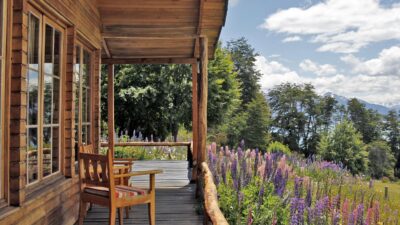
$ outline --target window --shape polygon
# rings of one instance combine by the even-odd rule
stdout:
[[[6,1],[4,0],[0,0],[0,100],[1,98],[0,105],[0,198],[4,198],[4,186],[3,188],[4,181],[4,175],[2,171],[4,171],[4,153],[5,153],[2,148],[3,144],[2,139],[3,130],[2,132],[3,112],[3,107],[4,101],[3,103],[4,90],[3,85],[4,87],[4,72],[5,66],[3,62],[4,62],[5,50],[5,25],[6,9],[5,5]]]
[[[30,184],[40,180],[50,175],[60,171],[60,103],[61,93],[60,89],[61,67],[62,58],[61,55],[63,39],[63,30],[44,16],[36,15],[30,12],[28,24],[28,64],[27,87],[27,183]]]
[[[74,78],[75,92],[75,147],[76,157],[80,144],[86,145],[91,144],[91,84],[91,52],[81,44],[76,45],[76,63],[74,68],[75,80]]]

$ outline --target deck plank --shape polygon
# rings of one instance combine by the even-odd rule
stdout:
[[[186,161],[138,161],[134,163],[134,171],[153,169],[161,169],[165,172],[162,174],[156,175],[156,224],[161,225],[198,225],[203,224],[203,217],[197,214],[196,211],[197,203],[194,197],[195,189],[195,185],[189,183],[188,176],[188,172],[187,168],[188,164]],[[98,206],[94,206],[93,209],[88,212],[84,222],[85,225],[104,225],[108,224],[108,208]],[[141,224],[149,224],[147,210],[147,205],[136,205],[130,211],[130,218],[128,219],[124,218],[124,224],[132,224],[136,225]],[[149,178],[145,176],[131,178],[131,180],[137,187],[147,187]]]

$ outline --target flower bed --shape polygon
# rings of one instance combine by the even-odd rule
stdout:
[[[399,219],[398,208],[400,203],[390,199],[385,200],[382,193],[376,191],[372,182],[364,181],[359,177],[355,177],[349,174],[347,170],[336,164],[315,159],[306,159],[293,155],[288,156],[281,153],[269,153],[263,154],[257,150],[251,150],[243,151],[241,147],[234,151],[224,147],[218,150],[213,143],[208,150],[208,163],[218,190],[219,206],[229,224],[311,224],[321,225],[330,224],[357,225],[388,224],[398,224]]]

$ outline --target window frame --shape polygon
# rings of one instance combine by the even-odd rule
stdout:
[[[78,110],[75,106],[74,117],[74,130],[75,148],[79,148],[83,143],[83,126],[89,126],[89,135],[87,138],[90,142],[84,145],[93,144],[93,100],[92,102],[93,93],[94,59],[94,50],[88,46],[85,42],[80,39],[78,39],[75,44],[74,49],[76,53],[74,61],[74,72],[73,70],[74,77],[73,81],[74,89],[74,100],[78,97]],[[87,106],[90,112],[85,112],[90,115],[89,122],[83,122],[83,68],[84,56],[85,50],[89,55],[90,59],[88,64],[89,70],[87,85],[89,95],[89,106]],[[79,54],[79,71],[77,74],[76,68],[77,63],[78,65],[77,58],[77,54]],[[79,87],[76,79],[76,75],[80,76],[79,77]],[[76,95],[76,88],[79,88],[79,96]],[[76,114],[77,109],[78,111],[78,119],[77,121]],[[79,47],[80,52],[78,53],[77,49]],[[76,101],[72,104],[76,104]],[[75,123],[78,121],[78,124]],[[78,140],[75,139],[78,137]],[[74,149],[75,151],[78,149]],[[77,155],[74,156],[77,157]]]
[[[5,64],[7,48],[6,44],[7,42],[7,31],[6,33],[8,22],[8,16],[7,12],[9,7],[8,0],[0,0],[0,23],[1,28],[0,33],[0,89],[0,138],[1,136],[0,145],[0,200],[5,199],[6,195],[6,178],[7,176],[6,172],[7,160],[5,160],[8,155],[5,146],[5,135],[4,131],[5,119],[5,108],[6,110],[5,103],[5,82],[6,66]]]
[[[26,173],[26,186],[29,188],[33,188],[45,181],[46,181],[62,174],[63,172],[63,158],[64,154],[62,142],[63,124],[63,110],[64,105],[63,100],[64,95],[63,94],[64,89],[63,85],[65,77],[65,61],[66,57],[65,53],[66,49],[66,28],[28,4],[28,33],[29,31],[29,24],[31,14],[39,20],[38,51],[38,80],[37,119],[37,125],[32,125],[26,124],[27,136],[27,152],[29,149],[29,137],[28,128],[37,128],[37,179],[29,183],[29,166],[28,151],[26,158],[27,162]],[[44,101],[45,95],[44,80],[47,75],[51,76],[52,80],[55,77],[54,70],[52,76],[45,72],[45,58],[46,26],[50,26],[53,31],[52,39],[53,38],[52,48],[53,68],[55,55],[54,51],[55,45],[54,43],[55,29],[60,33],[59,48],[59,65],[58,78],[59,82],[58,97],[58,124],[53,124],[53,116],[51,116],[51,124],[45,124],[44,119]],[[53,162],[52,153],[53,142],[51,149],[51,160],[50,158],[51,171],[49,175],[44,175],[44,151],[44,128],[50,127],[51,129],[56,126],[58,129],[58,170],[54,172],[52,170],[52,164]],[[54,104],[51,104],[51,115],[53,115],[55,108]],[[54,89],[54,84],[52,84],[52,99],[53,101]],[[27,106],[29,103],[29,91],[27,91]],[[28,61],[27,74],[31,69]],[[29,61],[29,36],[28,38],[28,59]],[[28,118],[28,109],[27,111],[27,120]],[[27,90],[28,88],[28,79],[27,82]]]

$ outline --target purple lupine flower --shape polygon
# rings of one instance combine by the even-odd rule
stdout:
[[[240,148],[244,149],[245,147],[245,143],[244,139],[242,139],[239,146],[240,146]]]
[[[370,179],[369,184],[369,189],[372,189],[373,187],[373,179]]]
[[[307,192],[305,202],[307,207],[311,207],[312,201],[312,185],[311,180],[307,186]]]
[[[260,189],[258,196],[259,200],[258,198],[258,207],[259,207],[263,204],[264,190],[265,192],[264,185],[263,183],[262,186]]]
[[[296,198],[300,198],[302,193],[303,182],[303,178],[296,177],[295,179],[294,192]]]
[[[323,198],[318,200],[315,205],[315,210],[314,214],[317,224],[324,224],[324,220],[323,217],[327,209],[329,202],[329,197],[327,196]]]
[[[340,219],[340,213],[339,211],[335,209],[333,213],[332,220],[332,225],[339,225]]]
[[[364,213],[364,206],[361,202],[361,204],[359,204],[357,208],[357,212],[356,216],[355,221],[357,225],[364,225],[364,221],[363,217]]]
[[[311,207],[307,207],[307,224],[312,224],[312,223],[314,219],[314,211]]]
[[[224,162],[222,162],[221,165],[221,174],[223,181],[224,184],[226,184],[226,167]]]
[[[283,171],[279,168],[276,173],[275,177],[274,178],[274,182],[275,192],[278,196],[282,197],[283,195],[283,191],[282,187],[284,182],[284,178],[282,172]]]
[[[237,150],[238,159],[239,163],[243,158],[244,156],[244,153],[242,149],[243,148],[238,147]]]
[[[231,165],[231,173],[232,179],[237,179],[237,161],[238,160],[234,159]]]
[[[295,197],[291,199],[290,213],[291,215],[291,225],[300,225],[304,223],[304,216],[305,204],[304,199]]]
[[[357,212],[354,211],[350,213],[349,216],[348,223],[346,224],[351,225],[355,225],[355,213]]]
[[[253,176],[256,176],[258,167],[259,159],[259,151],[260,150],[256,149],[255,154],[254,168],[254,172]]]

